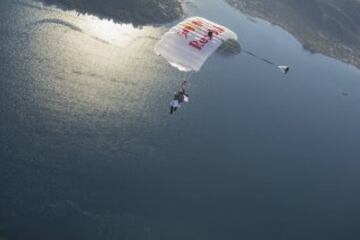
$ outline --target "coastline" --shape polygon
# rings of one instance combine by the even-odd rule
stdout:
[[[104,0],[100,1],[96,0],[35,0],[48,5],[53,5],[65,10],[75,10],[81,13],[86,13],[95,15],[101,18],[111,19],[117,22],[126,23],[131,23],[135,26],[158,24],[169,22],[181,17],[183,14],[183,10],[181,4],[178,0],[124,0],[120,1],[112,0]]]
[[[354,9],[360,8],[360,3],[353,0],[346,2],[338,2],[332,0],[327,3],[321,1],[313,0],[307,2],[307,8],[303,7],[301,2],[297,3],[289,0],[283,1],[276,0],[273,2],[261,0],[224,0],[231,6],[249,16],[263,19],[284,29],[295,37],[302,45],[304,49],[312,53],[319,53],[332,58],[336,59],[360,69],[360,54],[359,33],[360,29],[356,23],[359,17]]]

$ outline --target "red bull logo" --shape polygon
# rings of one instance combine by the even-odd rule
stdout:
[[[194,20],[192,21],[186,22],[183,27],[183,29],[179,32],[180,36],[187,38],[189,33],[195,33],[199,31],[200,31],[203,26],[203,25],[202,21],[198,20]]]
[[[195,33],[201,36],[203,36],[197,40],[192,40],[194,41],[189,42],[189,45],[199,50],[202,50],[207,43],[213,38],[222,33],[226,30],[218,26],[211,24],[212,25],[206,24],[200,20],[191,20],[193,21],[186,22],[183,26],[182,30],[179,33],[180,36],[187,38],[190,33]]]

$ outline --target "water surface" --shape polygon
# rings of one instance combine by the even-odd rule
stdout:
[[[242,46],[274,61],[291,65],[291,72],[285,77],[277,70],[245,54],[230,57],[217,54],[210,58],[201,71],[192,77],[190,89],[191,103],[181,109],[173,117],[168,114],[168,102],[184,75],[153,54],[154,44],[173,23],[161,26],[136,28],[69,11],[66,12],[27,1],[25,5],[15,1],[5,0],[0,2],[0,105],[0,233],[8,239],[315,239],[358,239],[360,219],[359,137],[360,133],[360,72],[356,68],[333,59],[306,51],[296,39],[284,30],[260,19],[253,20],[221,1],[206,1],[194,0],[185,5],[186,14],[203,16],[227,26],[238,34]]]

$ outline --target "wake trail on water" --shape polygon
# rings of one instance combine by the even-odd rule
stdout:
[[[46,19],[43,19],[32,24],[35,26],[37,25],[48,24],[53,24],[60,25],[62,26],[70,29],[77,32],[84,33],[84,31],[79,27],[74,24],[71,23],[60,19],[50,18]]]
[[[28,25],[29,29],[29,31],[23,33],[26,34],[35,30],[37,26],[39,26],[45,24],[54,24],[62,26],[67,28],[73,31],[85,34],[89,36],[95,40],[104,44],[110,45],[114,45],[113,44],[109,42],[98,37],[88,33],[81,28],[74,24],[70,22],[61,19],[55,18],[46,18],[35,22]],[[42,5],[37,5],[29,3],[22,1],[15,1],[14,3],[18,5],[26,8],[30,8],[38,10],[53,12],[65,14],[70,17],[74,17],[74,16],[70,14],[66,14],[65,12],[50,7],[46,7]]]
[[[104,44],[116,46],[119,47],[107,41],[89,33],[84,30],[76,25],[72,23],[61,19],[51,18],[47,18],[35,22],[28,25],[29,29],[30,32],[36,30],[38,26],[40,26],[46,24],[53,24],[58,25],[76,32],[84,34],[90,37],[95,40]]]
[[[85,30],[77,25],[65,20],[58,18],[46,18],[35,22],[28,25],[29,29],[26,33],[25,31],[24,34],[28,34],[30,32],[36,30],[40,26],[46,24],[55,24],[69,29],[76,32],[85,34],[95,40],[104,44],[124,49],[130,47],[117,44],[114,42],[108,41],[104,39]],[[25,1],[18,0],[13,3],[23,7],[35,9],[37,10],[50,12],[59,13],[67,17],[72,18],[77,21],[84,20],[78,17],[83,14],[78,13],[75,15],[71,13],[52,7],[47,7],[42,4],[36,5],[38,4],[32,4]],[[153,41],[157,41],[159,40],[158,36],[153,36],[150,35],[146,36],[138,36],[134,38],[130,45],[137,41],[137,40],[146,39]]]

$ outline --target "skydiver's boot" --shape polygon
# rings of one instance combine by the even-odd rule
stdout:
[[[170,113],[171,114],[172,114],[179,108],[171,106]]]

